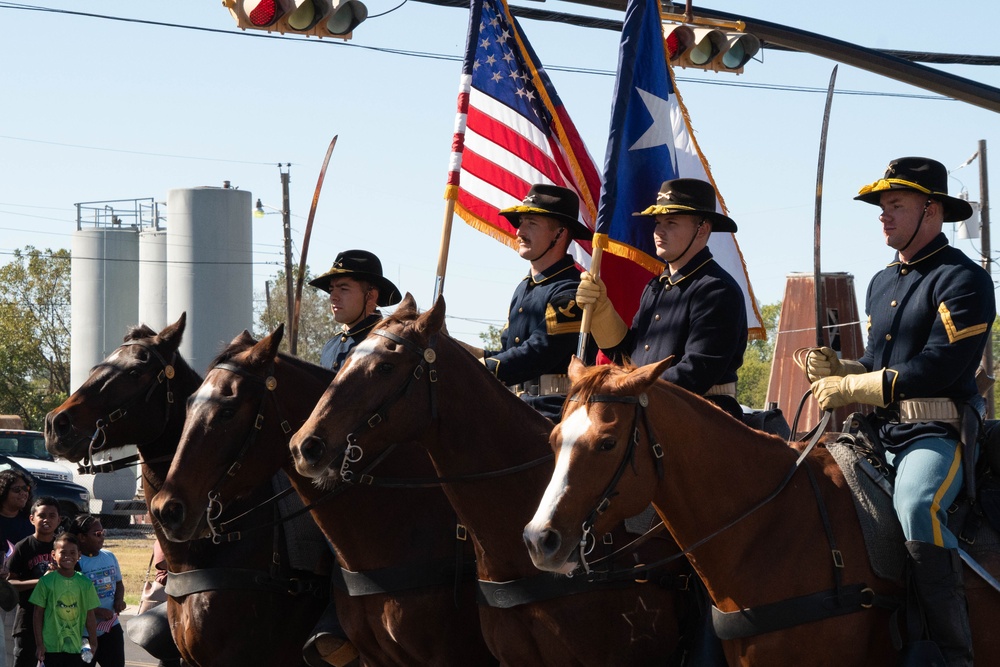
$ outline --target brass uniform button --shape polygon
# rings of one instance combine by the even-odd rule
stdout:
[[[892,335],[890,334],[886,334],[885,339],[887,341],[891,341],[892,339]]]
[[[654,320],[659,321],[661,318],[659,314],[657,314],[654,316]]]

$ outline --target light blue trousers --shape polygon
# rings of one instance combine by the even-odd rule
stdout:
[[[956,536],[947,528],[947,511],[958,495],[963,485],[963,474],[960,448],[957,441],[940,438],[924,438],[916,441],[900,453],[887,452],[887,461],[896,471],[894,506],[901,523],[904,536],[909,541],[920,541],[951,549],[958,547]]]

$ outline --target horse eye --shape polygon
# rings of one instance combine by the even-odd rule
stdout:
[[[615,448],[617,443],[616,439],[610,436],[603,438],[597,447],[602,451],[609,451]]]

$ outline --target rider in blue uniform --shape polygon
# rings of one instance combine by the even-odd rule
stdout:
[[[536,184],[531,187],[521,205],[499,211],[517,230],[518,254],[530,263],[531,271],[515,290],[509,307],[507,324],[501,333],[501,350],[485,350],[465,345],[500,381],[509,386],[526,402],[553,421],[558,421],[569,385],[566,374],[569,361],[578,348],[582,311],[576,300],[576,290],[580,274],[567,250],[572,239],[590,239],[593,233],[579,221],[579,199],[574,191],[553,185]]]
[[[634,216],[653,216],[657,220],[654,235],[658,257],[666,263],[664,271],[645,286],[631,329],[627,327],[609,302],[603,281],[587,272],[583,274],[576,298],[579,304],[594,303],[592,333],[595,341],[608,356],[618,362],[628,358],[636,365],[654,363],[673,355],[676,361],[663,375],[664,379],[710,400],[737,419],[742,419],[742,409],[735,397],[737,374],[746,348],[748,332],[744,296],[738,284],[714,259],[707,245],[711,232],[736,232],[737,226],[732,219],[716,211],[716,193],[711,184],[697,179],[684,178],[663,182],[656,203]]]
[[[981,409],[975,378],[996,312],[992,280],[986,271],[960,251],[950,246],[942,230],[943,222],[964,221],[973,214],[968,202],[947,195],[948,172],[941,163],[926,158],[910,157],[892,160],[883,178],[863,188],[856,199],[882,207],[880,216],[887,245],[896,250],[895,260],[873,278],[867,291],[868,337],[864,356],[858,361],[840,360],[830,348],[812,349],[806,358],[813,393],[824,410],[856,402],[876,406],[888,460],[896,471],[894,505],[901,522],[912,567],[912,576],[927,622],[930,637],[940,648],[948,665],[972,666],[972,645],[956,536],[947,528],[947,512],[963,485],[965,447],[960,444],[960,421],[966,404]]]
[[[332,315],[342,327],[325,345],[321,353],[321,365],[337,373],[353,348],[367,337],[369,333],[383,318],[378,308],[396,304],[402,299],[395,285],[383,276],[381,262],[373,253],[362,250],[347,250],[338,254],[330,270],[311,281],[310,285],[328,293]],[[337,666],[353,664],[358,654],[340,625],[332,599],[303,647],[303,658],[310,667],[319,667],[324,664]]]
[[[322,349],[320,365],[336,372],[341,368],[348,354],[382,319],[382,313],[376,308],[397,304],[401,299],[400,293],[393,283],[383,277],[381,263],[377,256],[365,250],[350,250],[339,253],[329,271],[311,281],[310,285],[328,293],[332,313],[336,322],[341,325],[336,335],[327,342]]]

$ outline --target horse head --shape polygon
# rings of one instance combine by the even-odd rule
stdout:
[[[336,480],[349,463],[359,463],[362,456],[372,455],[371,447],[385,447],[370,441],[377,439],[378,443],[410,442],[430,426],[434,415],[437,375],[435,364],[445,316],[445,303],[442,296],[429,311],[419,315],[413,296],[407,293],[397,310],[355,347],[305,423],[292,438],[290,446],[297,471],[307,477]],[[365,439],[369,432],[377,429],[377,434]],[[455,352],[460,352],[457,344],[453,344]]]
[[[265,484],[275,472],[289,461],[284,435],[292,430],[278,408],[276,393],[280,388],[298,397],[300,381],[289,381],[287,375],[279,383],[277,368],[282,363],[277,350],[283,336],[283,324],[258,342],[246,331],[235,337],[212,363],[200,388],[189,398],[184,429],[165,482],[151,504],[151,512],[170,540],[183,541],[206,535],[210,520],[219,516],[225,503],[245,497]]]
[[[523,537],[535,566],[543,570],[570,574],[581,562],[580,554],[590,547],[595,535],[601,535],[626,518],[640,513],[647,505],[658,478],[653,456],[645,456],[635,450],[640,429],[649,429],[649,423],[640,415],[648,402],[647,394],[672,362],[673,358],[631,370],[609,365],[587,368],[575,356],[568,369],[572,383],[562,421],[550,434],[550,443],[556,456],[555,469],[532,521],[525,528]],[[618,485],[629,488],[628,496],[619,496]]]
[[[183,415],[183,402],[173,403],[173,395],[196,385],[201,380],[187,365],[177,352],[185,329],[186,313],[182,313],[177,321],[157,333],[144,324],[133,327],[124,338],[124,342],[103,361],[94,367],[86,381],[58,407],[47,414],[44,427],[46,447],[51,454],[78,462],[102,447],[112,448],[152,441],[164,433],[172,416]]]

